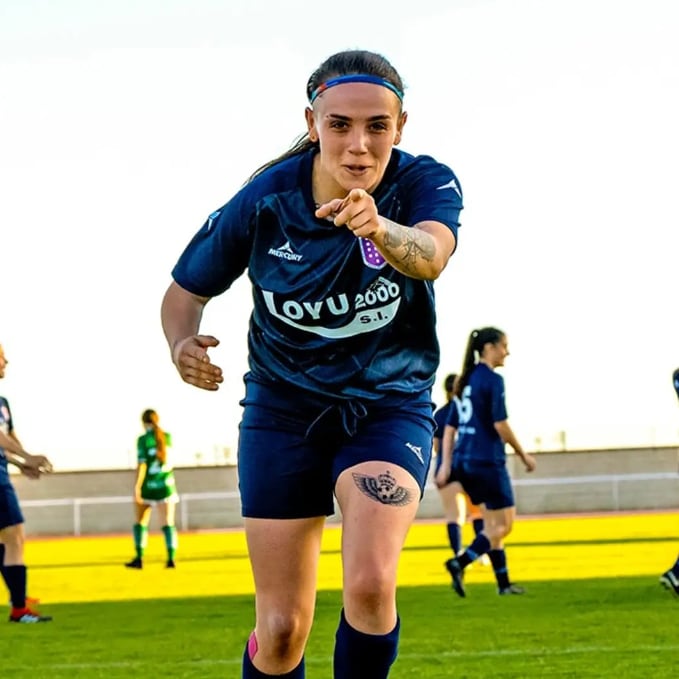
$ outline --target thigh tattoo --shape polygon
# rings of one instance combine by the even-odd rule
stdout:
[[[369,498],[386,505],[404,506],[410,503],[415,499],[416,495],[413,490],[404,487],[399,485],[391,473],[387,470],[386,472],[376,476],[372,476],[355,473],[352,474],[355,483],[361,492]]]

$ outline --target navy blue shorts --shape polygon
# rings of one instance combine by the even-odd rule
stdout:
[[[17,495],[14,488],[11,483],[0,483],[0,530],[11,526],[24,523],[24,518],[21,511]]]
[[[454,465],[454,475],[460,483],[474,505],[484,504],[487,509],[501,509],[513,507],[515,503],[511,480],[505,464],[495,465],[471,465],[463,461]]]
[[[334,513],[334,488],[338,477],[344,470],[365,461],[382,461],[395,464],[407,470],[416,479],[422,495],[429,468],[434,428],[433,407],[429,392],[391,402],[335,401],[286,386],[272,386],[247,380],[243,415],[239,430],[238,461],[239,483],[243,517],[290,519],[330,515]]]

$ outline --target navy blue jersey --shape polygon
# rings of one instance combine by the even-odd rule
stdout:
[[[507,419],[504,382],[503,378],[483,363],[479,363],[473,369],[463,390],[460,402],[460,424],[455,449],[455,458],[469,463],[492,464],[504,463],[506,455],[504,444],[493,424]]]
[[[459,402],[457,398],[454,398],[436,411],[433,416],[436,423],[434,438],[439,439],[439,446],[442,440],[445,426],[448,425],[457,429],[459,425]]]
[[[13,423],[8,401],[3,397],[0,396],[0,430],[8,436],[13,430]],[[0,486],[9,482],[8,462],[5,454],[5,450],[0,445]]]
[[[171,274],[178,285],[196,295],[210,298],[224,292],[247,269],[252,286],[253,306],[248,336],[250,375],[255,381],[292,383],[314,393],[371,400],[387,396],[417,393],[431,387],[439,360],[439,348],[436,336],[433,282],[411,279],[388,265],[370,241],[355,237],[348,229],[315,217],[311,185],[314,150],[275,164],[243,187],[226,205],[212,213],[180,257]],[[456,235],[462,202],[459,184],[451,169],[426,156],[414,157],[395,148],[384,177],[373,195],[380,215],[408,227],[425,220],[441,221]]]

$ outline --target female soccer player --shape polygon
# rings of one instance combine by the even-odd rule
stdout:
[[[44,455],[31,455],[25,451],[15,431],[8,400],[0,396],[0,572],[9,590],[11,605],[9,621],[17,623],[38,623],[52,621],[51,616],[45,616],[29,607],[30,600],[26,597],[27,581],[27,569],[24,559],[24,545],[25,541],[24,520],[15,490],[11,482],[7,464],[12,463],[30,478],[37,479],[44,473],[52,472],[52,465]],[[5,369],[8,363],[2,345],[0,345],[0,379],[5,377]]]
[[[134,501],[136,521],[133,527],[133,533],[136,557],[124,565],[129,568],[141,569],[143,565],[143,558],[148,536],[148,529],[152,506],[157,505],[160,513],[161,523],[167,551],[166,568],[175,568],[174,558],[177,546],[177,535],[175,525],[175,511],[178,498],[173,468],[168,459],[168,449],[171,445],[171,435],[160,428],[158,415],[153,409],[144,410],[141,420],[146,432],[137,439],[138,463],[134,492]]]
[[[484,529],[466,550],[446,562],[446,566],[451,575],[454,589],[459,596],[465,596],[463,581],[463,569],[482,555],[488,553],[497,581],[499,594],[522,594],[524,589],[510,583],[503,541],[511,531],[515,515],[515,505],[511,482],[506,466],[505,443],[520,457],[528,472],[535,470],[535,459],[524,451],[509,424],[506,410],[504,380],[494,369],[502,366],[509,353],[506,334],[492,326],[472,331],[468,340],[463,367],[455,392],[460,400],[459,424],[453,462],[455,475],[474,503],[483,507]]]
[[[305,677],[304,654],[315,607],[317,566],[325,517],[334,511],[333,493],[342,513],[343,606],[335,639],[334,679],[385,678],[397,654],[399,623],[395,600],[397,563],[408,530],[415,516],[429,466],[433,428],[431,388],[439,359],[432,282],[441,274],[455,248],[461,199],[459,183],[450,168],[425,155],[416,157],[397,149],[406,121],[402,79],[385,57],[366,51],[344,51],[329,57],[307,80],[306,133],[287,153],[259,169],[228,203],[211,214],[180,257],[162,304],[162,321],[173,361],[184,381],[207,390],[217,390],[224,377],[207,353],[219,340],[199,332],[202,310],[212,297],[222,294],[247,268],[254,304],[248,336],[249,358],[238,450],[238,468],[243,515],[256,591],[256,622],[244,653],[242,677]]]
[[[480,508],[471,504],[467,495],[454,475],[452,465],[452,455],[457,428],[459,424],[459,401],[454,395],[454,386],[458,375],[450,374],[445,377],[444,386],[447,402],[433,414],[437,426],[434,434],[433,447],[435,458],[434,478],[443,506],[449,543],[454,557],[461,549],[462,529],[469,513],[476,536],[483,530],[483,520]],[[485,563],[486,555],[480,558]]]

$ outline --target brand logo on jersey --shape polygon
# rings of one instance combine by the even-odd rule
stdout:
[[[292,300],[262,289],[262,295],[268,311],[274,316],[289,326],[331,339],[340,339],[374,331],[388,325],[395,317],[401,301],[401,292],[398,284],[380,276],[368,289],[355,295],[353,299],[345,293],[339,293],[314,302]],[[337,325],[337,318],[343,319],[343,324]]]
[[[298,262],[302,260],[303,256],[295,253],[290,245],[289,241],[286,241],[284,244],[277,248],[270,248],[268,252],[269,255],[290,261]]]
[[[207,229],[209,232],[212,228],[214,222],[220,214],[222,210],[217,210],[209,215],[208,217],[207,224]]]
[[[386,265],[386,261],[374,244],[373,242],[367,239],[360,237],[359,240],[361,253],[364,264],[369,267],[375,269],[381,269]]]
[[[461,192],[459,186],[454,178],[447,183],[441,186],[437,187],[437,190],[444,190],[449,188],[453,189],[461,198]]]
[[[424,459],[422,454],[422,450],[421,446],[417,446],[409,442],[405,442],[405,446],[414,453],[421,463],[424,464]]]

